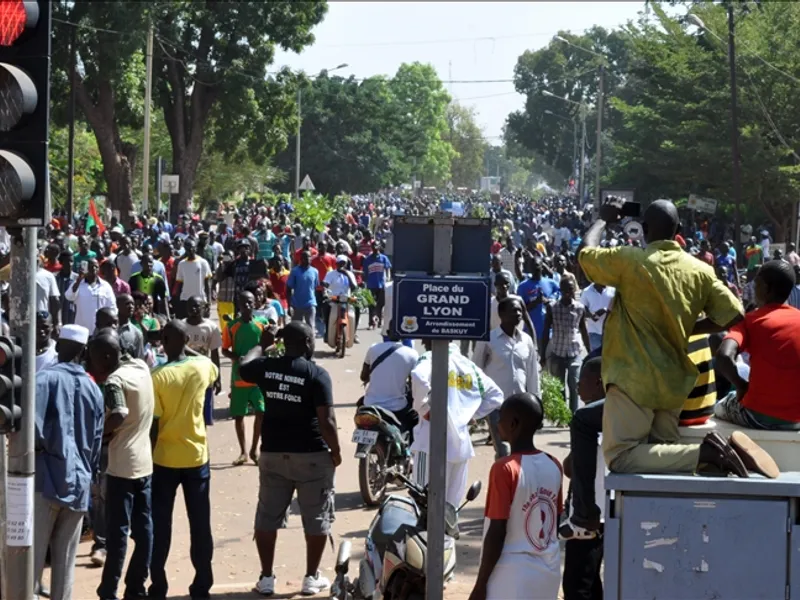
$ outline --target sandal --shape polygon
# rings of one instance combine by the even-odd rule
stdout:
[[[239,466],[244,465],[247,461],[248,458],[246,454],[242,453],[232,464],[234,466]]]

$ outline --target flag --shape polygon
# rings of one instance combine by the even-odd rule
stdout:
[[[98,230],[98,233],[102,235],[106,228],[100,219],[94,199],[93,198],[89,200],[89,207],[86,228],[87,233],[92,226],[96,226]]]

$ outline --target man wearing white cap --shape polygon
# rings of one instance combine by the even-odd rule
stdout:
[[[322,283],[332,297],[344,296],[345,297],[349,296],[351,292],[355,290],[357,286],[355,277],[347,268],[349,261],[348,257],[344,255],[340,255],[336,257],[336,269],[327,272]],[[323,305],[323,319],[327,328],[331,310],[331,306],[328,302]]]
[[[79,542],[82,521],[88,509],[93,474],[98,469],[101,450],[104,415],[103,398],[98,387],[85,371],[81,363],[89,335],[88,329],[79,325],[63,325],[57,342],[58,364],[36,373],[36,414],[35,421],[36,471],[34,509],[34,578],[40,582],[48,546],[51,546],[51,599],[70,598],[74,579],[74,565]]]

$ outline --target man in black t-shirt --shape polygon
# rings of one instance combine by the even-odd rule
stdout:
[[[276,334],[284,340],[285,356],[277,358],[267,357],[263,351],[273,345],[276,335],[271,328],[264,331],[261,342],[241,359],[239,373],[242,380],[259,386],[265,398],[259,471],[260,484],[258,506],[255,519],[255,538],[262,569],[256,588],[259,593],[270,596],[276,590],[273,569],[277,530],[285,527],[290,504],[296,488],[307,544],[307,566],[301,592],[306,595],[316,594],[330,587],[330,583],[319,571],[319,565],[334,517],[334,470],[342,463],[333,404],[331,379],[327,371],[310,360],[314,350],[314,334],[310,327],[300,322],[292,322]]]

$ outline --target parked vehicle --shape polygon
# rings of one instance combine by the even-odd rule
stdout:
[[[362,498],[368,506],[377,506],[382,502],[386,494],[387,486],[401,476],[410,476],[412,463],[410,450],[411,436],[410,430],[403,431],[404,427],[394,413],[376,406],[362,406],[357,409],[354,419],[356,427],[351,441],[357,444],[355,456],[359,461],[359,486]]]
[[[370,525],[365,544],[365,556],[359,562],[358,576],[352,580],[348,577],[351,544],[346,540],[340,545],[335,570],[336,576],[331,589],[331,597],[340,600],[425,600],[427,551],[427,516],[428,490],[417,485],[404,476],[398,476],[407,489],[410,497],[391,495],[384,502]],[[445,542],[445,582],[452,578],[457,560],[453,540],[458,538],[457,516],[462,507],[480,494],[481,482],[477,480],[468,490],[464,504],[457,509],[450,504],[446,504],[445,530],[450,539]]]

